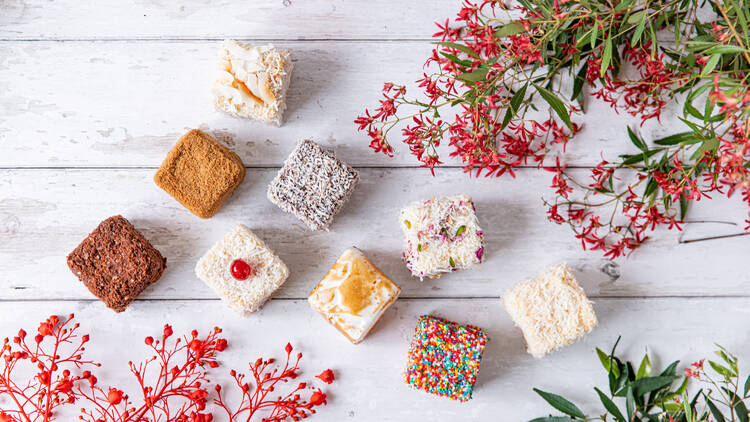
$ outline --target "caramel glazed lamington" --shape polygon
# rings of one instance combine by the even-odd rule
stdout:
[[[286,95],[290,81],[293,67],[289,51],[276,49],[272,45],[254,46],[249,43],[242,43],[232,40],[226,40],[222,43],[219,53],[217,75],[213,85],[213,98],[216,109],[237,117],[256,120],[277,125],[281,125],[286,107]]]
[[[334,265],[309,296],[308,301],[312,308],[317,311],[352,342],[356,344],[362,341],[385,312],[397,298],[401,291],[400,287],[394,283],[363,254],[359,249],[352,247],[344,252]]]

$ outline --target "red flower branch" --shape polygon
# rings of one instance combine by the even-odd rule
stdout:
[[[326,404],[326,395],[320,388],[313,390],[303,381],[285,395],[271,396],[278,386],[299,376],[301,353],[293,363],[290,359],[292,348],[288,343],[286,361],[283,367],[275,367],[273,359],[259,359],[250,366],[254,387],[244,381],[244,376],[231,370],[230,375],[243,396],[236,410],[230,412],[219,386],[215,386],[218,398],[210,400],[208,371],[219,366],[217,358],[227,347],[227,341],[219,336],[223,331],[217,327],[203,337],[193,330],[190,335],[172,339],[174,334],[171,326],[165,325],[160,339],[145,337],[145,344],[155,353],[152,357],[138,364],[129,361],[129,369],[140,387],[137,394],[131,395],[115,385],[104,387],[90,370],[100,366],[83,358],[84,346],[89,340],[89,335],[77,336],[79,324],[72,324],[73,314],[63,320],[53,315],[41,323],[32,343],[23,329],[12,340],[5,338],[0,352],[4,365],[0,373],[0,422],[42,422],[55,421],[62,407],[77,405],[81,420],[92,422],[141,422],[176,421],[210,422],[214,419],[209,404],[227,413],[230,421],[251,421],[255,415],[263,415],[265,421],[299,420],[315,413],[315,407]],[[326,370],[317,377],[330,384],[334,378],[332,371]],[[309,391],[309,397],[303,399],[302,395]],[[141,399],[136,404],[135,395]]]
[[[266,415],[262,420],[268,422],[277,422],[290,418],[295,421],[305,418],[316,412],[314,407],[327,404],[326,399],[326,394],[319,389],[313,391],[307,400],[303,399],[300,393],[308,389],[307,383],[301,382],[295,387],[284,395],[272,397],[280,383],[287,383],[297,378],[299,369],[299,364],[302,354],[298,353],[293,363],[291,357],[292,347],[290,343],[285,346],[286,358],[283,366],[276,366],[273,358],[264,360],[260,358],[254,363],[249,365],[250,372],[255,388],[245,381],[245,375],[232,370],[230,374],[235,384],[241,390],[241,398],[239,404],[231,408],[222,395],[222,388],[217,384],[215,389],[219,397],[214,402],[225,411],[229,421],[251,421],[254,415],[258,412],[264,411]],[[333,381],[333,374],[330,369],[325,371],[318,377],[329,383]]]

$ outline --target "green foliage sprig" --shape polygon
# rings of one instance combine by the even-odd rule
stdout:
[[[619,339],[609,353],[596,349],[597,356],[607,374],[608,383],[606,387],[594,388],[603,409],[593,415],[587,415],[571,401],[557,394],[534,389],[544,400],[561,414],[535,418],[529,422],[571,422],[594,421],[635,422],[748,422],[748,409],[745,401],[750,397],[750,375],[741,383],[738,366],[738,358],[720,345],[715,352],[717,359],[696,361],[684,369],[682,375],[678,371],[679,360],[673,362],[660,371],[655,371],[648,353],[637,363],[623,360],[615,354]]]

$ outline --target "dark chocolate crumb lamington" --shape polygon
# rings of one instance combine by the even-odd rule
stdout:
[[[310,140],[303,140],[298,144],[268,188],[267,197],[284,211],[294,214],[312,230],[326,230],[336,214],[341,210],[359,181],[358,171],[335,157],[333,153],[324,149]]]
[[[166,267],[166,259],[139,231],[124,217],[117,215],[104,220],[75,250],[68,255],[67,262],[70,269],[89,290],[110,308],[117,312],[121,312],[147,287],[158,280]]]

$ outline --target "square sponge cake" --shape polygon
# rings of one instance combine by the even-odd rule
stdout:
[[[284,211],[294,214],[312,230],[326,230],[332,222],[335,215],[339,212],[351,195],[359,180],[358,171],[335,157],[333,153],[321,147],[310,139],[299,142],[269,186],[267,193],[268,199]]]
[[[463,325],[434,316],[424,315],[418,321],[408,354],[408,359],[405,374],[405,382],[413,388],[437,395],[460,401],[468,401],[472,396],[484,349],[489,338],[485,332],[479,328],[469,325]]]
[[[231,309],[242,315],[246,315],[259,309],[286,280],[289,274],[287,266],[270,248],[245,225],[237,224],[199,260],[195,269],[196,275],[217,293]]]
[[[119,215],[104,220],[67,257],[67,263],[70,269],[89,290],[93,294],[103,301],[107,306],[117,312],[122,312],[144,289],[158,280],[166,268],[166,260],[158,250],[125,218]]]
[[[414,276],[436,278],[445,273],[469,268],[482,262],[484,254],[484,234],[479,224],[472,199],[469,195],[459,194],[414,202],[403,208],[400,214],[401,226],[404,235],[403,246],[403,260]]]
[[[194,129],[183,135],[169,153],[154,176],[154,182],[194,214],[201,218],[210,218],[220,209],[228,198],[241,183],[245,175],[245,168],[239,156],[217,141],[210,135],[200,130]]]
[[[232,40],[225,40],[219,50],[217,75],[213,83],[213,101],[216,109],[236,117],[245,118],[277,125],[281,124],[286,106],[286,95],[290,81],[293,67],[289,51],[277,49],[271,45],[255,46],[249,43],[242,43]]]
[[[597,319],[592,306],[583,289],[579,286],[567,265],[561,264],[549,269],[535,279],[525,281],[514,286],[503,295],[504,306],[514,322],[522,331],[530,354],[537,358],[570,344],[591,331],[597,324]]]
[[[361,342],[384,313],[398,297],[401,291],[400,287],[392,281],[365,256],[363,252],[353,247],[346,250],[337,260],[329,271],[312,292],[308,299],[310,306],[324,317],[354,344]]]

